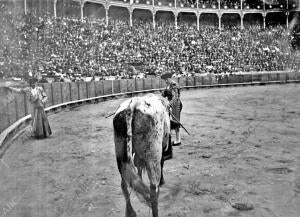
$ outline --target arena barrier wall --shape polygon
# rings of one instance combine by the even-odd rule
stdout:
[[[96,96],[100,96],[104,95],[104,86],[103,81],[95,81],[95,90]],[[119,92],[120,92],[120,91],[118,88]]]
[[[42,86],[47,96],[48,100],[47,99],[46,104],[45,106],[48,107],[54,105],[53,97],[53,93],[52,86],[51,84],[43,84],[40,86]]]
[[[78,88],[78,84],[76,83],[70,83],[71,89],[70,87],[71,91],[71,95],[70,93],[71,97],[71,101],[78,100],[79,98]]]
[[[144,90],[144,80],[140,79],[136,79],[138,80],[135,80],[136,91],[140,91]]]
[[[96,96],[95,93],[95,82],[93,81],[91,82],[86,83],[87,87],[87,94],[88,98],[91,98]]]
[[[299,72],[295,74],[297,74],[296,78],[297,76],[297,79],[295,79],[299,81],[300,79],[300,73]]]
[[[63,103],[66,102],[71,101],[71,83],[61,83],[62,99]]]
[[[186,80],[186,86],[195,86],[196,85],[195,78],[193,77],[187,77]]]
[[[51,83],[52,89],[52,97],[53,105],[54,105],[58,104],[63,103],[62,98],[62,96],[61,83]],[[78,88],[81,89],[87,89],[85,88]],[[84,85],[86,85],[85,83]]]
[[[114,81],[113,82],[113,89],[114,93],[121,93],[121,81],[123,80],[116,80]],[[96,96],[100,96],[98,95],[96,94]]]
[[[151,83],[152,81],[152,88],[154,89],[158,89],[162,86],[160,86],[161,83],[159,79],[152,78]]]
[[[122,96],[131,96],[137,94],[141,94],[150,92],[161,91],[166,87],[166,82],[158,78],[145,78],[147,79],[117,80],[108,80],[87,82],[67,83],[53,83],[41,84],[45,91],[48,97],[46,104],[46,112],[49,113],[58,111],[65,107],[76,106],[86,103],[105,100]],[[300,82],[300,72],[289,71],[281,72],[255,72],[244,74],[222,75],[214,75],[174,78],[174,80],[180,84],[183,89],[194,88],[217,87],[227,86],[265,84],[281,83],[296,82]],[[30,120],[30,107],[28,97],[24,94],[12,94],[5,88],[1,86],[0,91],[0,158],[3,144],[9,138],[13,138],[13,136],[28,124]]]
[[[143,79],[144,83],[143,90],[148,90],[152,89],[152,79],[150,78],[147,78]]]
[[[119,83],[120,87],[120,92],[123,93],[128,92],[127,89],[127,79],[122,79],[124,80],[120,80],[120,85]],[[114,81],[114,85],[115,87],[115,83]]]
[[[104,79],[103,84],[104,95],[112,94],[113,88],[112,84],[113,84],[111,80],[105,80]]]
[[[135,80],[133,79],[127,79],[127,85],[126,83],[127,87],[127,92],[132,92],[136,91],[135,82]]]

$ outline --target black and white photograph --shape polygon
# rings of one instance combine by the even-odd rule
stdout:
[[[0,217],[300,217],[300,0],[0,0]]]

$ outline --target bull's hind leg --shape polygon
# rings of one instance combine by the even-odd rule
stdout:
[[[139,157],[135,155],[134,160],[134,165],[136,165],[138,173],[138,175],[141,179],[142,181],[142,175],[143,167],[144,167],[143,163],[139,158]]]
[[[130,194],[129,193],[127,184],[123,178],[122,177],[121,186],[123,193],[124,196],[126,201],[126,212],[125,217],[136,217],[136,213],[133,208],[131,204],[130,198]]]
[[[150,181],[150,195],[152,212],[152,216],[154,217],[158,217],[158,203],[159,189],[159,185],[161,178],[161,166],[159,162],[151,162],[147,167],[148,176]]]
[[[120,172],[122,181],[121,182],[121,187],[123,194],[125,198],[126,204],[125,217],[136,217],[136,214],[133,208],[132,207],[130,199],[130,195],[128,190],[128,186],[126,182],[123,177],[122,170],[122,158],[118,156],[117,159],[117,163],[119,171]]]
[[[150,184],[150,196],[151,200],[152,214],[153,217],[158,217],[158,201],[159,189],[157,184]]]

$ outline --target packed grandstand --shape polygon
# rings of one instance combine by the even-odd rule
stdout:
[[[294,20],[289,20],[293,28],[289,28],[285,25],[267,25],[264,29],[260,23],[252,23],[244,28],[232,25],[220,27],[209,22],[203,22],[197,27],[197,23],[184,19],[175,26],[170,20],[158,20],[154,29],[153,23],[141,16],[134,20],[134,25],[127,19],[121,16],[107,21],[104,15],[89,20],[87,13],[83,19],[77,16],[67,16],[62,12],[56,16],[48,11],[40,11],[34,8],[34,4],[27,6],[25,15],[24,8],[20,10],[5,1],[0,2],[0,23],[1,27],[0,36],[0,72],[5,78],[16,77],[24,79],[31,74],[41,75],[44,81],[50,77],[63,81],[73,81],[85,76],[104,79],[155,76],[168,72],[178,76],[190,76],[203,73],[231,73],[259,71],[299,70],[300,62],[297,37],[299,36],[299,11],[295,13]],[[213,7],[218,6],[218,1],[198,1],[197,6]],[[220,6],[234,8],[240,1],[220,1]],[[79,9],[72,6],[72,0],[65,1],[64,7],[70,6],[73,11]],[[197,3],[190,1],[181,1],[178,5],[182,4],[190,6]],[[261,4],[254,5],[250,4],[244,7],[256,7]],[[292,8],[299,7],[293,3]],[[266,5],[262,6],[266,11]],[[276,9],[277,4],[273,4]]]

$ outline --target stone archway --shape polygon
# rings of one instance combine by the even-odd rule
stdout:
[[[267,13],[266,18],[266,24],[267,28],[269,26],[286,25],[286,16],[285,12],[270,12],[272,13]]]
[[[168,11],[157,11],[155,17],[156,22],[159,26],[162,23],[168,23],[172,25],[175,25],[175,16],[172,12]]]
[[[133,20],[133,25],[136,25],[140,23],[148,23],[152,25],[153,19],[153,15],[151,11],[150,10],[138,9],[134,9],[133,12],[132,16]]]
[[[199,22],[200,27],[201,29],[201,25],[216,26],[218,26],[218,15],[214,13],[203,13],[200,15]]]
[[[28,12],[44,13],[46,12],[52,14],[54,13],[54,0],[26,0],[27,13]],[[11,1],[18,4],[19,6],[20,7],[24,9],[24,0],[20,1],[15,1],[9,0]]]
[[[293,11],[289,13],[289,17],[288,18],[289,24],[293,24],[292,25],[296,24],[300,24],[300,11]]]
[[[105,18],[106,14],[106,11],[104,5],[97,3],[90,2],[86,2],[83,9],[84,11],[84,16],[91,20],[96,19]]]
[[[227,28],[228,27],[240,27],[241,25],[241,18],[240,14],[236,13],[232,14],[226,14],[228,13],[224,14],[223,14],[221,18],[221,22],[223,27]]]
[[[57,0],[56,11],[57,9],[57,16],[62,17],[66,17],[80,19],[81,15],[81,7],[80,2],[69,0]]]
[[[19,14],[23,12],[24,12],[24,0],[19,1],[5,0],[1,0],[0,3],[0,5],[4,5],[5,7],[6,8],[12,11],[13,14]],[[27,11],[29,11],[28,8],[28,2],[27,5]],[[31,6],[33,5],[31,4],[30,4]],[[51,0],[46,0],[49,1]],[[26,0],[28,1],[30,1],[28,0]],[[33,0],[30,0],[31,1]]]
[[[253,13],[249,14],[245,14],[243,20],[245,29],[246,28],[247,28],[254,25],[261,26],[259,27],[263,28],[263,15],[260,13]]]
[[[108,12],[109,21],[114,20],[120,20],[125,21],[129,23],[130,16],[128,8],[124,7],[114,6],[110,6]]]
[[[197,25],[197,17],[195,13],[187,12],[182,12],[178,14],[178,19],[177,17],[178,21],[177,20],[178,24],[178,25],[182,25],[195,26]]]

